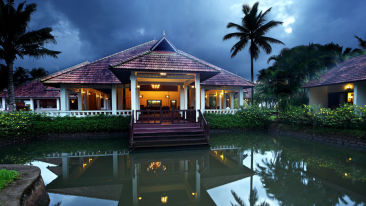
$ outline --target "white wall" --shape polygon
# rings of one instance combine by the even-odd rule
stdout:
[[[354,84],[354,103],[355,105],[364,106],[366,105],[366,81],[362,81],[364,82],[359,82]]]
[[[309,91],[309,105],[320,105],[324,107],[327,107],[328,105],[328,87],[326,86],[322,86],[324,87],[318,87],[310,88]]]

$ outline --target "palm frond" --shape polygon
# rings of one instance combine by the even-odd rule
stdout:
[[[230,22],[229,22],[227,26],[227,28],[232,28],[233,27],[242,32],[248,32],[248,29],[244,27],[241,25]]]
[[[245,204],[243,200],[242,200],[232,189],[231,192],[235,200],[239,205],[240,206],[245,206]],[[233,205],[232,202],[231,204]]]
[[[355,36],[355,37],[358,41],[359,42],[359,46],[364,49],[366,49],[366,40],[363,39],[356,35]]]
[[[241,32],[233,32],[235,33],[230,33],[225,35],[223,39],[223,40],[227,40],[234,37],[239,38],[241,38],[246,35],[245,33]]]
[[[278,21],[274,21],[272,20],[270,21],[265,24],[260,26],[255,32],[257,35],[262,35],[266,33],[271,29],[277,26],[282,24],[284,22]]]
[[[245,48],[246,44],[247,46],[248,40],[249,39],[242,39],[240,40],[235,44],[234,45],[231,49],[232,54],[231,55],[232,58],[236,56],[238,52]]]

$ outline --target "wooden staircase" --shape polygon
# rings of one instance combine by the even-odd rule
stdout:
[[[138,121],[134,121],[134,115],[131,115],[130,132],[130,149],[141,148],[166,147],[195,146],[201,145],[208,145],[209,141],[208,125],[200,111],[199,113],[199,121],[195,123],[195,120],[185,121],[178,121],[176,120],[172,122],[162,121],[158,124],[154,123],[139,123]]]

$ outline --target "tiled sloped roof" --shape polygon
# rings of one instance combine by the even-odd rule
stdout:
[[[60,96],[59,94],[59,90],[60,89],[47,86],[41,83],[40,79],[36,79],[29,82],[23,84],[15,88],[14,92],[15,96],[15,98],[56,98]],[[6,97],[8,96],[7,92],[2,92],[1,94],[0,92],[0,97]]]
[[[238,75],[232,73],[224,69],[204,61],[186,53],[182,51],[178,51],[180,52],[195,59],[212,67],[220,71],[220,73],[200,83],[203,85],[212,86],[237,86],[250,87],[254,87],[254,84],[252,83],[248,80]]]
[[[217,72],[216,69],[206,64],[189,57],[179,52],[152,51],[144,54],[138,57],[134,58],[113,66],[113,68],[118,69],[138,70],[165,71],[171,71],[194,72]]]
[[[213,86],[235,86],[250,87],[254,87],[254,84],[242,77],[232,73],[226,70],[222,69],[221,69],[219,74],[216,75],[206,80],[201,83],[202,85]]]
[[[85,65],[65,71],[62,71],[58,74],[52,75],[43,79],[43,82],[47,84],[60,84],[64,83],[66,84],[70,83],[75,84],[117,84],[121,83],[119,79],[109,70],[110,65],[116,64],[120,62],[142,54],[149,50],[156,41],[157,40],[153,40],[114,54]]]
[[[324,74],[319,80],[313,80],[304,85],[303,88],[307,88],[321,86],[337,84],[342,84],[342,83],[362,81],[366,80],[366,55],[362,55],[362,56],[355,57],[344,62],[338,65]]]

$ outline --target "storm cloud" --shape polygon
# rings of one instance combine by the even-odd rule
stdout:
[[[92,61],[150,40],[160,38],[164,29],[168,38],[176,47],[195,56],[250,79],[250,59],[247,48],[234,58],[230,58],[230,49],[235,40],[223,41],[222,39],[225,34],[232,31],[225,28],[228,22],[240,23],[242,15],[241,7],[244,3],[253,4],[255,0],[244,1],[234,0],[141,0],[125,0],[121,1],[113,0],[46,0],[36,1],[28,1],[38,5],[37,12],[32,16],[32,20],[29,26],[30,30],[48,26],[52,28],[58,44],[47,47],[62,52],[57,59],[45,57],[38,59],[28,58],[17,60],[16,65],[26,68],[43,67],[50,71],[54,72],[79,63],[86,60]],[[275,45],[271,55],[276,54],[284,47],[291,47],[303,44],[335,42],[345,47],[357,47],[357,42],[353,36],[358,35],[366,38],[365,16],[366,1],[362,0],[305,0],[260,0],[260,8],[264,10],[272,7],[270,18],[285,22],[282,26],[275,28],[269,35],[283,41],[286,45]],[[255,63],[255,71],[268,67],[267,60],[269,56],[262,52],[259,58]]]

